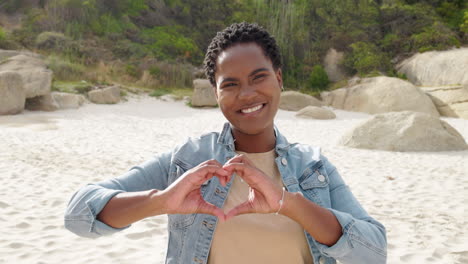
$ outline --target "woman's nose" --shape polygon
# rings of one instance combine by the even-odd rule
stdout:
[[[243,85],[240,90],[239,97],[239,99],[247,99],[255,97],[257,92],[255,88],[250,85]]]

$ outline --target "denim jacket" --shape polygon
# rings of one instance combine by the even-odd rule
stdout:
[[[275,126],[276,140],[276,163],[287,191],[298,192],[311,201],[331,211],[337,218],[342,228],[342,235],[334,245],[328,246],[319,243],[308,233],[304,232],[315,263],[334,263],[338,260],[343,263],[386,263],[386,234],[384,226],[369,216],[352,194],[333,165],[321,154],[319,148],[301,144],[289,144]],[[133,167],[128,173],[110,180],[84,186],[74,194],[68,205],[65,216],[65,227],[79,236],[94,237],[111,234],[124,229],[113,228],[95,218],[110,199],[118,193],[140,191],[152,189],[164,190],[186,171],[209,159],[215,159],[222,164],[236,155],[230,124],[226,123],[221,133],[213,132],[194,139],[190,139],[170,152],[161,154],[137,167]],[[211,243],[217,224],[217,218],[211,215],[201,214],[168,214],[168,228],[169,233],[166,263],[192,263],[199,264],[207,262]],[[232,181],[224,187],[219,183],[218,178],[214,177],[202,185],[201,192],[205,200],[221,208],[226,200]]]

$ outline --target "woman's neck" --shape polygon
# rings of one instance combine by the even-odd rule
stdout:
[[[258,153],[267,152],[271,150],[275,147],[276,143],[276,138],[275,133],[273,127],[270,129],[266,129],[261,133],[252,135],[243,133],[235,128],[232,129],[233,136],[235,139],[235,146],[236,150],[248,153]]]

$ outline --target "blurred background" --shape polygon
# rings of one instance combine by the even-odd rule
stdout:
[[[381,75],[406,79],[404,74],[399,74],[394,66],[414,53],[462,46],[468,42],[468,2],[461,0],[382,0],[378,1],[360,0],[240,0],[232,1],[208,0],[0,0],[0,49],[28,49],[46,56],[47,65],[54,73],[52,90],[65,92],[84,85],[75,82],[84,80],[92,85],[116,82],[148,89],[156,96],[178,89],[191,88],[193,78],[204,77],[201,66],[205,51],[212,37],[219,31],[234,22],[255,22],[263,26],[275,36],[281,48],[284,59],[285,88],[316,94],[322,91],[346,86],[347,77],[358,74],[362,77]],[[339,62],[340,72],[325,71],[325,57]]]

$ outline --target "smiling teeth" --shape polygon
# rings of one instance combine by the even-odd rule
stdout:
[[[251,107],[253,108],[242,109],[241,112],[247,114],[247,113],[251,113],[258,110],[262,108],[262,105],[257,105],[259,106]]]

